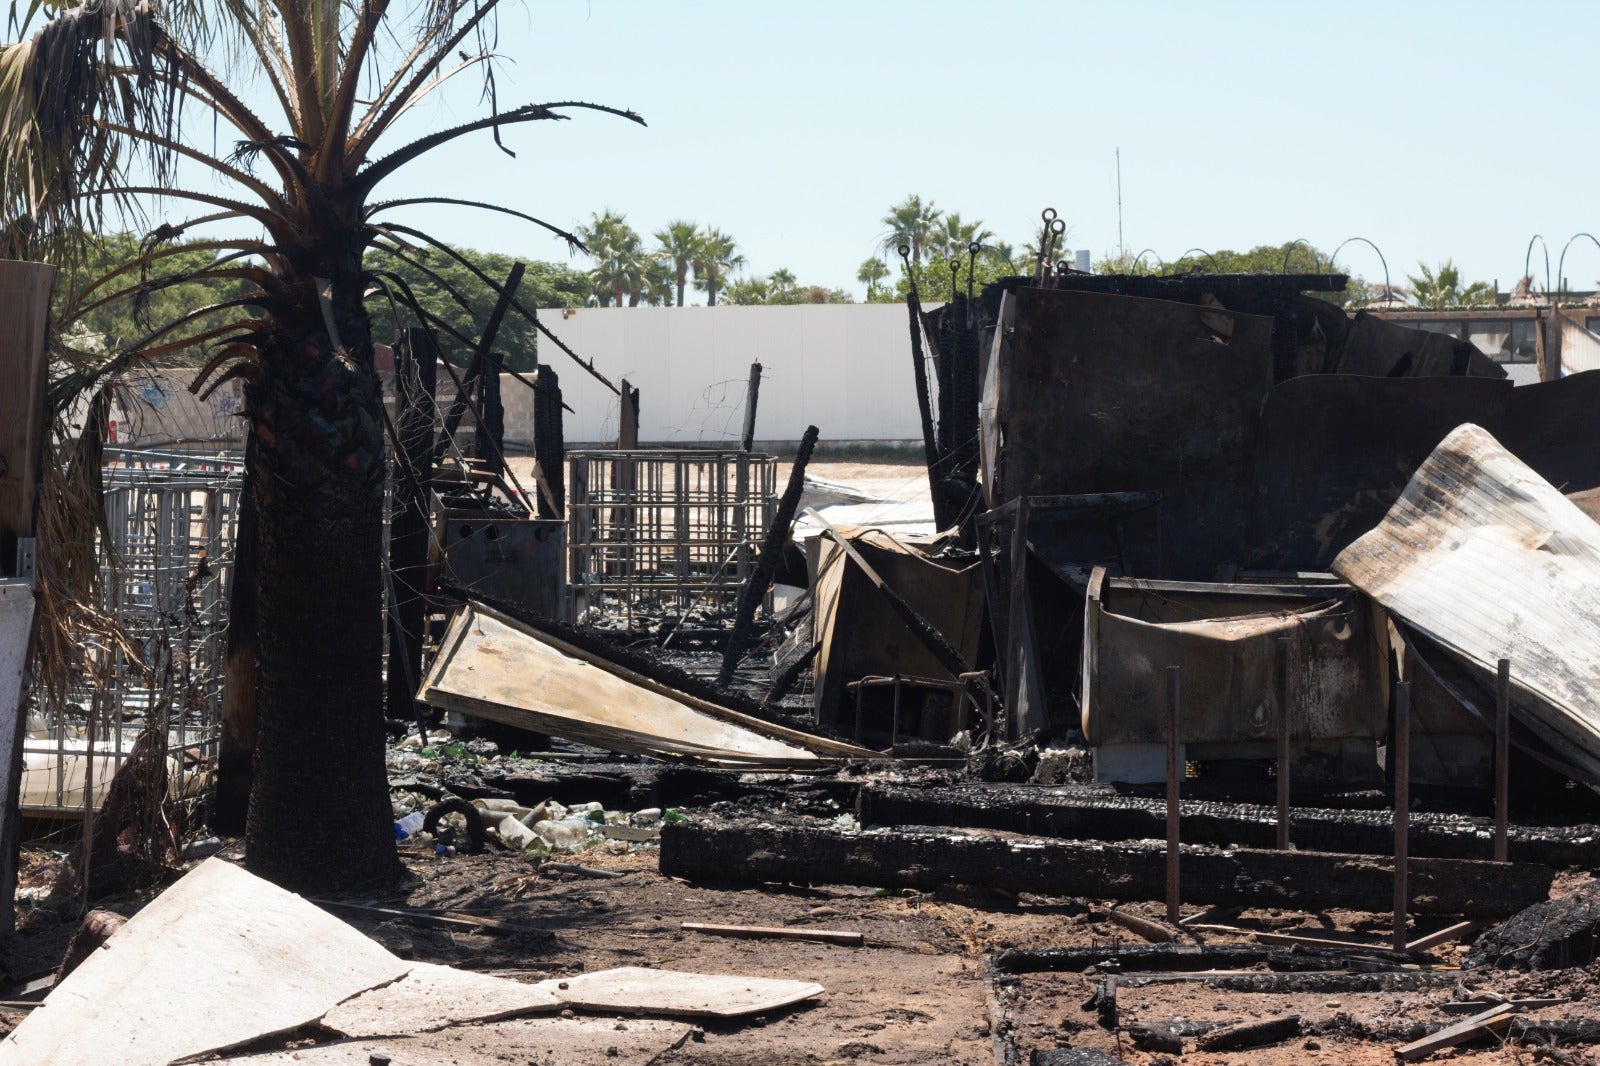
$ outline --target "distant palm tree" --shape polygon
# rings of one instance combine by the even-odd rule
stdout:
[[[901,245],[909,245],[912,261],[921,262],[928,250],[929,242],[942,215],[931,200],[924,202],[920,196],[912,194],[901,204],[892,206],[888,214],[881,220],[888,230],[880,246],[891,252]]]
[[[1413,300],[1418,308],[1435,310],[1489,303],[1493,302],[1494,294],[1489,283],[1479,281],[1463,287],[1459,269],[1451,259],[1445,259],[1435,271],[1423,263],[1419,263],[1420,276],[1408,276]]]
[[[757,305],[769,303],[773,294],[767,279],[758,277],[745,277],[733,282],[727,286],[722,295],[723,303],[731,305]]]
[[[792,272],[785,268],[779,268],[771,273],[768,278],[768,284],[771,289],[777,292],[782,292],[794,289],[797,285],[797,278]]]
[[[877,283],[889,275],[889,268],[882,258],[873,257],[864,261],[858,268],[857,281],[867,286],[867,297],[870,302],[874,298]]]
[[[943,259],[954,257],[964,258],[968,253],[969,246],[973,243],[984,244],[993,239],[993,232],[984,227],[981,221],[965,223],[957,212],[951,212],[943,217],[930,235],[931,247],[929,251],[930,256]]]
[[[699,257],[692,263],[696,287],[708,292],[708,306],[715,306],[722,280],[730,273],[744,265],[746,258],[736,252],[736,244],[733,238],[712,227],[703,232]]]
[[[621,214],[609,210],[604,213],[594,215],[591,224],[576,229],[595,264],[591,272],[596,294],[603,306],[624,306],[624,298],[631,298],[629,306],[636,306],[642,289],[644,272],[649,260],[643,251],[641,239]]]
[[[696,223],[676,219],[654,234],[657,245],[655,255],[664,262],[670,263],[673,271],[676,289],[676,306],[684,307],[684,298],[690,270],[701,249],[702,235]]]

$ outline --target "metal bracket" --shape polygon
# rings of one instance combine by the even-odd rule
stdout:
[[[36,567],[36,538],[30,537],[19,537],[17,541],[15,573],[16,577],[31,583],[35,579]]]

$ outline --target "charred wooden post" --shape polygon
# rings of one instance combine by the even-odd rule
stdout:
[[[1407,940],[1408,876],[1409,859],[1408,850],[1409,788],[1410,766],[1410,683],[1400,682],[1396,687],[1395,724],[1391,746],[1394,771],[1395,810],[1394,817],[1395,844],[1394,865],[1394,943],[1396,950],[1403,950]]]
[[[758,361],[751,364],[745,407],[743,427],[741,438],[742,451],[749,452],[753,450],[756,417],[760,385],[763,367]]]
[[[1180,788],[1183,769],[1179,755],[1179,729],[1181,694],[1181,669],[1174,665],[1167,670],[1168,722],[1166,784],[1167,811],[1166,822],[1166,901],[1168,922],[1175,924],[1181,919],[1180,896]]]
[[[474,439],[474,454],[484,465],[486,470],[498,476],[505,474],[504,445],[504,409],[501,392],[501,371],[504,359],[504,352],[495,351],[490,353],[479,383],[479,411],[481,415],[475,428]]]
[[[393,487],[389,562],[393,620],[386,699],[386,717],[407,722],[417,719],[416,688],[421,678],[422,646],[426,609],[428,559],[432,525],[428,490],[433,474],[434,399],[437,382],[438,351],[431,333],[415,328],[407,330],[395,347],[398,418],[396,433],[403,473]]]
[[[852,884],[930,889],[958,885],[1094,899],[1157,901],[1164,898],[1166,851],[1165,841],[1102,842],[1008,837],[919,827],[844,831],[832,826],[729,820],[715,824],[692,822],[663,826],[659,869],[663,874],[704,881],[742,884],[772,882]],[[1308,909],[1338,907],[1385,914],[1393,904],[1392,864],[1387,857],[1183,845],[1186,902]],[[1454,859],[1414,859],[1410,871],[1414,913],[1490,918],[1507,916],[1547,897],[1555,872],[1541,865]]]
[[[1495,820],[1493,844],[1493,856],[1496,861],[1505,861],[1508,849],[1509,793],[1509,725],[1510,703],[1510,659],[1502,658],[1498,661],[1496,696],[1495,746],[1494,752],[1495,792],[1494,802]]]
[[[639,406],[640,390],[633,388],[625,377],[621,382],[618,446],[618,450],[633,450],[639,448]]]
[[[805,430],[783,494],[780,499],[752,573],[740,593],[733,628],[726,643],[717,682],[719,688],[728,685],[741,658],[750,644],[756,609],[767,593],[789,535],[804,487],[805,474],[820,432],[813,424]],[[752,368],[752,383],[759,381],[759,363]]]
[[[1291,772],[1290,726],[1292,643],[1288,636],[1279,638],[1281,678],[1276,769],[1277,803],[1277,848],[1287,850],[1290,845],[1290,794]]]
[[[541,364],[537,367],[534,407],[534,450],[536,462],[549,496],[542,492],[538,493],[538,516],[547,519],[562,519],[565,515],[565,456],[563,407],[558,375],[549,365]]]

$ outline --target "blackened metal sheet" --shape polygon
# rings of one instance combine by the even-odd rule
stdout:
[[[1506,381],[1469,378],[1384,378],[1347,375],[1310,375],[1286,381],[1272,390],[1263,409],[1255,459],[1255,493],[1251,515],[1249,566],[1261,569],[1326,569],[1338,552],[1381,520],[1419,466],[1448,433],[1463,422],[1494,419],[1513,387]]]
[[[1507,373],[1500,365],[1468,343],[1459,341],[1447,334],[1411,328],[1362,311],[1352,321],[1333,369],[1336,373],[1389,377],[1465,376],[1504,379]]]
[[[1600,487],[1600,426],[1593,413],[1600,408],[1600,372],[1590,372],[1547,383],[1515,387],[1508,381],[1483,378],[1380,378],[1349,375],[1315,375],[1295,379],[1273,388],[1263,409],[1255,457],[1255,496],[1251,512],[1249,566],[1264,569],[1323,569],[1351,541],[1377,524],[1399,496],[1415,470],[1451,431],[1468,421],[1484,427],[1543,477],[1568,493]]]
[[[1548,382],[1525,385],[1513,389],[1507,399],[1502,423],[1486,426],[1515,455],[1565,494],[1600,488],[1600,371],[1590,371]]]
[[[1006,432],[1000,498],[1130,491],[1161,492],[1161,536],[1169,577],[1209,577],[1216,566],[1236,561],[1242,548],[1247,501],[1246,484],[1259,410],[1272,381],[1271,319],[1189,304],[1091,293],[1024,288],[1014,293],[1017,309],[1009,367],[1002,367],[999,416]]]

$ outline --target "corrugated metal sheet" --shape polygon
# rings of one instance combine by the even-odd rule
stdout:
[[[1469,424],[1453,430],[1422,465],[1380,525],[1351,544],[1334,562],[1332,570],[1480,673],[1492,672],[1501,657],[1511,659],[1514,710],[1519,721],[1592,785],[1600,785],[1600,526],[1480,427]]]

